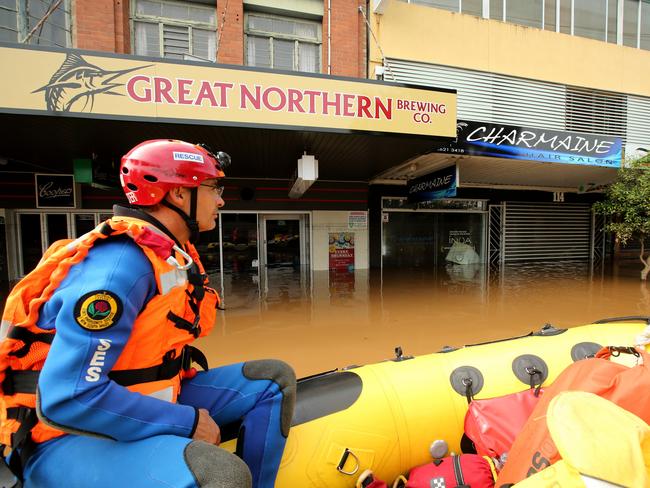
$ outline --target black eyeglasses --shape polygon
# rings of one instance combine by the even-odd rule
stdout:
[[[220,197],[223,195],[225,187],[216,185],[202,183],[198,186],[204,186],[209,188],[213,191]]]

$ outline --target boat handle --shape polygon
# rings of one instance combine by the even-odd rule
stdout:
[[[359,460],[357,456],[350,450],[346,448],[337,467],[337,471],[341,472],[342,474],[349,475],[354,475],[359,469]],[[352,471],[347,471],[343,469],[349,456],[351,456],[355,461],[356,465]]]

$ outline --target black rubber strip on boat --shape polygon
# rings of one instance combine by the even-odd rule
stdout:
[[[337,372],[334,370],[299,379],[297,383],[297,396],[293,419],[291,425],[296,426],[324,416],[344,410],[356,402],[360,395],[363,387],[362,380],[355,372]],[[221,426],[221,441],[225,442],[237,438],[240,433],[242,422],[240,420],[229,424]]]
[[[355,403],[360,396],[363,388],[362,378],[356,373],[349,371],[322,375],[298,381],[296,403],[291,426],[299,425],[321,417],[345,410]]]

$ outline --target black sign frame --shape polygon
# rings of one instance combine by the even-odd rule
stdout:
[[[77,208],[77,200],[75,179],[73,174],[53,174],[35,173],[35,188],[36,208]]]

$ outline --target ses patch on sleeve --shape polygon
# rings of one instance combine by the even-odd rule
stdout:
[[[93,331],[105,330],[115,324],[119,319],[123,310],[123,306],[119,297],[115,294],[109,291],[103,290],[96,290],[83,295],[77,302],[74,311],[75,320],[82,328]]]

